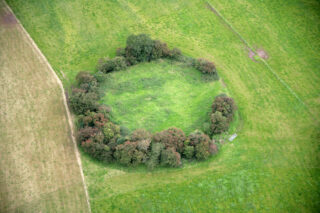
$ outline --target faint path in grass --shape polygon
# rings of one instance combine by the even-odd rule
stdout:
[[[308,112],[311,116],[314,121],[318,121],[317,120],[313,114],[310,109],[304,102],[291,88],[274,70],[268,63],[265,59],[260,57],[259,59],[268,69],[277,79],[283,85],[284,85],[291,94],[306,108]],[[209,2],[206,2],[206,5],[208,8],[210,10],[223,21],[232,32],[238,36],[240,40],[244,43],[249,50],[249,51],[255,53],[253,54],[258,55],[257,51],[244,39],[241,35],[232,25],[227,19],[223,17],[219,11],[212,6]]]
[[[5,6],[12,15],[16,21],[19,27],[19,28],[25,36],[26,37],[22,37],[27,40],[26,42],[30,44],[33,48],[32,48],[39,56],[47,66],[52,73],[61,90],[61,94],[63,98],[63,101],[67,115],[67,119],[70,127],[71,136],[74,146],[75,153],[80,170],[80,172],[85,192],[86,196],[86,200],[88,205],[88,209],[90,213],[91,211],[88,192],[84,177],[82,165],[76,141],[74,135],[73,126],[73,122],[71,118],[70,112],[68,107],[64,89],[62,83],[56,73],[51,66],[46,58],[38,47],[33,40],[29,34],[24,28],[9,6],[7,5],[6,1],[3,1]]]

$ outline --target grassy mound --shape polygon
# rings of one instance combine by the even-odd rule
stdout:
[[[165,60],[152,62],[140,64],[119,72],[115,72],[108,74],[108,78],[103,86],[106,92],[103,101],[105,104],[112,107],[112,117],[115,122],[132,130],[139,128],[144,128],[152,132],[159,131],[167,128],[173,126],[183,129],[187,134],[196,129],[202,129],[204,123],[208,121],[212,102],[215,96],[223,92],[226,93],[226,88],[224,88],[220,81],[212,81],[204,79],[203,74],[193,68],[187,67],[182,64]]]

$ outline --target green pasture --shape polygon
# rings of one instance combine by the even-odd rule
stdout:
[[[219,154],[205,162],[189,163],[178,169],[161,169],[151,172],[141,167],[132,169],[99,163],[82,153],[82,160],[93,212],[316,212],[320,207],[319,184],[320,180],[319,163],[320,77],[320,13],[320,2],[315,0],[272,0],[268,1],[256,0],[210,0],[210,2],[253,48],[264,50],[268,55],[267,64],[256,62],[248,57],[248,49],[236,34],[232,32],[224,22],[206,7],[205,1],[199,0],[143,0],[112,0],[108,1],[98,0],[85,1],[59,0],[34,1],[30,0],[8,0],[8,2],[68,88],[73,81],[76,73],[82,70],[94,71],[97,60],[101,57],[115,55],[115,49],[120,46],[124,46],[126,37],[133,33],[147,33],[153,37],[167,42],[170,47],[179,47],[184,54],[194,57],[204,57],[214,61],[218,69],[220,77],[237,104],[241,124],[237,132],[238,136],[234,141],[223,146]],[[129,80],[141,82],[143,75],[149,76],[144,68],[139,74],[139,67],[131,68],[137,75],[124,76],[116,81]],[[116,91],[110,97],[110,103],[118,97],[129,104],[131,100]],[[297,94],[301,101],[297,99],[279,79],[284,82]],[[167,76],[155,72],[150,78],[160,78]],[[115,109],[114,113],[121,119],[120,109]],[[139,83],[131,86],[137,89],[139,96]],[[157,70],[157,64],[151,68]],[[108,94],[104,100],[108,103]],[[158,118],[163,119],[164,113]]]
[[[227,93],[226,88],[218,81],[211,80],[205,75],[193,68],[177,62],[160,60],[154,62],[139,64],[124,70],[107,74],[106,80],[102,87],[105,92],[103,99],[103,103],[112,108],[112,120],[122,126],[129,128],[131,131],[139,128],[143,128],[153,132],[160,131],[173,126],[180,128],[188,134],[196,129],[203,129],[204,122],[209,122],[211,107],[214,97],[222,93]]]

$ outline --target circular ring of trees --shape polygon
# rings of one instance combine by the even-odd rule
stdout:
[[[190,57],[184,56],[178,48],[169,49],[166,43],[158,40],[153,40],[147,35],[141,34],[139,35],[130,35],[127,39],[126,48],[118,48],[116,52],[116,57],[112,58],[103,58],[99,60],[96,73],[92,74],[88,72],[79,72],[76,78],[76,85],[73,86],[71,94],[68,98],[70,107],[77,116],[77,141],[84,151],[94,158],[104,162],[117,162],[122,165],[129,166],[135,166],[140,164],[144,164],[150,169],[160,166],[178,167],[182,165],[181,158],[199,160],[204,160],[218,153],[218,145],[211,137],[216,134],[220,134],[228,130],[230,123],[233,119],[235,113],[236,107],[233,99],[223,94],[215,97],[212,106],[212,111],[210,117],[210,123],[205,125],[204,132],[196,130],[187,136],[181,129],[174,127],[153,134],[143,129],[138,129],[129,134],[127,129],[111,122],[109,117],[110,109],[104,105],[99,104],[99,101],[102,96],[99,91],[99,85],[104,80],[106,73],[123,70],[130,66],[143,62],[147,62],[161,58],[167,58],[171,60],[177,60],[195,68],[205,75],[210,77],[215,80],[219,79],[214,63],[202,58],[196,59]]]

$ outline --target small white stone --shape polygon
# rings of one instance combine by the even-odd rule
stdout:
[[[237,136],[236,132],[235,134],[231,135],[229,139],[230,142],[234,140]]]

